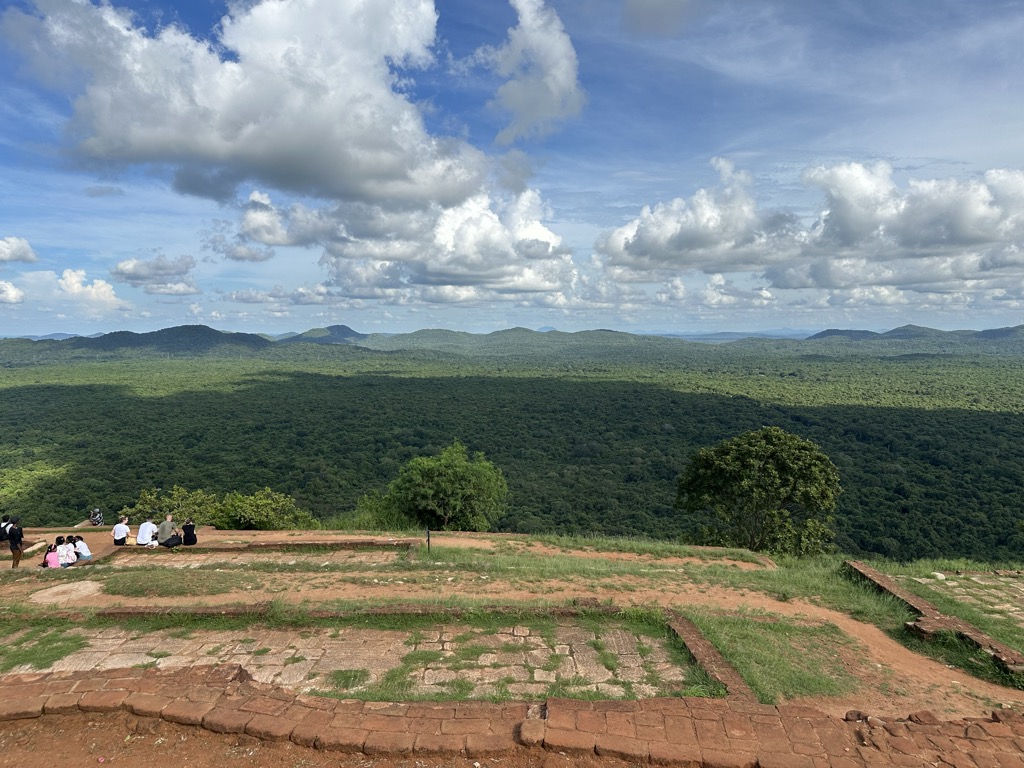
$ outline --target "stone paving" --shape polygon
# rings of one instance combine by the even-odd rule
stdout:
[[[68,633],[86,639],[88,646],[57,661],[43,671],[55,672],[99,672],[119,668],[179,669],[228,663],[240,665],[252,680],[307,691],[345,691],[366,694],[388,677],[394,685],[396,672],[409,683],[409,692],[416,697],[450,698],[456,691],[461,697],[539,699],[557,692],[563,695],[596,695],[607,698],[650,697],[683,691],[688,671],[671,659],[666,638],[641,637],[622,628],[612,619],[598,631],[563,622],[540,631],[524,625],[502,627],[490,632],[462,624],[441,625],[424,630],[402,631],[346,627],[293,630],[259,629],[184,632],[172,629],[137,634],[120,628],[74,628]],[[25,674],[34,670],[28,664],[12,671]]]
[[[991,717],[941,722],[932,712],[920,711],[903,718],[880,718],[853,711],[842,720],[802,706],[773,706],[727,699],[657,698],[632,701],[585,701],[550,697],[544,703],[438,702],[383,703],[316,697],[249,679],[242,666],[234,664],[166,670],[136,668],[6,675],[2,680],[3,697],[0,701],[0,730],[10,721],[79,712],[126,712],[141,719],[161,719],[223,733],[242,733],[265,740],[288,741],[309,748],[374,756],[436,756],[497,757],[535,749],[567,755],[617,758],[640,764],[714,768],[853,768],[878,765],[972,768],[1024,768],[1024,717],[1011,711],[995,711]]]

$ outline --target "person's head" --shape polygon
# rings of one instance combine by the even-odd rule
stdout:
[[[152,515],[148,515],[146,518],[147,523],[148,522],[152,522],[153,521],[153,517]]]
[[[20,517],[18,516],[14,516],[16,517],[11,518],[10,523],[15,527],[19,526],[20,522]]]
[[[58,546],[63,545],[65,542],[65,537],[63,536],[57,536],[55,540],[55,544]]]
[[[170,513],[169,513],[165,515],[165,520],[168,521],[172,521],[173,517],[174,516]]]
[[[4,524],[8,523],[10,519],[9,515],[4,514],[0,519],[0,523]]]
[[[187,525],[194,525],[193,520],[191,517],[187,517],[189,518],[186,518],[185,523]]]
[[[56,552],[57,546],[54,544],[50,544],[47,548],[47,552],[50,553]]]
[[[129,519],[128,516],[123,516],[120,518],[120,522],[124,524],[127,524]]]

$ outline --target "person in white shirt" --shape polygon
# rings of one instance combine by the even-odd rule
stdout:
[[[75,551],[73,536],[68,537],[67,541],[64,536],[58,536],[55,542],[59,560],[59,564],[61,568],[67,568],[74,564],[77,560],[77,554]]]
[[[131,533],[127,517],[121,517],[116,525],[112,529],[111,534],[114,541],[114,545],[121,546],[126,545],[127,540]]]
[[[85,562],[92,560],[92,554],[90,549],[87,544],[81,536],[76,536],[75,538],[74,549],[78,556],[78,561]]]
[[[148,517],[145,522],[140,525],[136,541],[137,546],[151,546],[155,547],[157,544],[155,537],[158,531],[158,526],[152,522],[152,517]]]

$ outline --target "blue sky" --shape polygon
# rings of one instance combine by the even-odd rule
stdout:
[[[280,332],[343,323],[363,332],[397,332],[437,326],[482,333],[512,326],[680,331],[852,328],[886,329],[909,323],[941,328],[987,328],[1024,324],[1024,55],[1024,2],[729,0],[276,0],[237,2],[13,0],[0,12],[0,334],[88,333],[202,323],[225,330]]]

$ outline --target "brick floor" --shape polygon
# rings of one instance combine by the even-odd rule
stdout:
[[[89,672],[63,672],[32,676],[10,675],[0,679],[0,738],[8,724],[28,718],[58,718],[71,711],[126,712],[226,733],[241,733],[271,741],[289,741],[302,747],[379,756],[398,755],[496,757],[522,750],[552,755],[610,757],[633,763],[684,768],[844,768],[939,765],[1024,768],[1024,716],[1009,710],[995,711],[991,717],[943,721],[927,710],[888,720],[853,711],[842,720],[806,707],[760,705],[742,697],[726,700],[672,698],[631,701],[587,701],[553,698],[529,711],[524,702],[388,703],[318,698],[246,678],[238,664],[181,670],[109,670],[99,688],[90,684]],[[154,685],[162,694],[145,692]]]

